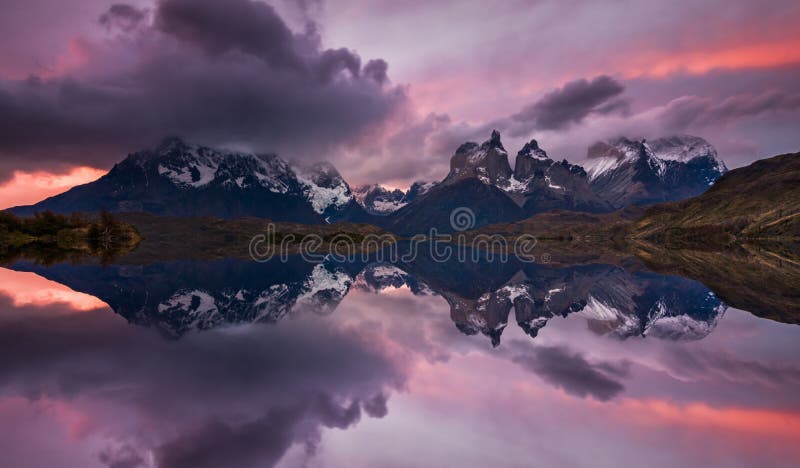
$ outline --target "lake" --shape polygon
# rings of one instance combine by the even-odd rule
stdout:
[[[655,272],[635,262],[554,264],[516,260],[439,261],[426,257],[407,262],[326,260],[316,263],[294,257],[260,263],[245,259],[183,260],[133,264],[93,262],[45,265],[19,259],[0,271],[0,465],[11,467],[63,467],[462,466],[649,466],[798,466],[800,453],[800,327],[771,302],[742,311],[695,278]]]

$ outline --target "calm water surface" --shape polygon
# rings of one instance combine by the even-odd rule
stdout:
[[[729,307],[703,284],[684,278],[606,265],[551,266],[515,263],[438,264],[423,261],[408,265],[271,262],[264,265],[235,259],[138,265],[38,265],[22,261],[0,270],[0,467],[51,467],[476,466],[651,466],[798,466],[800,459],[800,328]]]

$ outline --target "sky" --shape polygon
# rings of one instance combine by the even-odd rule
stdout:
[[[651,138],[684,133],[704,137],[714,145],[730,169],[764,157],[800,150],[800,4],[792,0],[765,2],[712,0],[667,2],[612,0],[606,2],[513,0],[489,6],[483,1],[283,0],[268,3],[252,0],[137,0],[125,3],[96,0],[3,0],[0,27],[0,206],[30,203],[96,177],[132,152],[153,146],[167,135],[178,135],[198,143],[253,151],[276,152],[293,162],[331,161],[352,185],[378,182],[394,187],[408,186],[412,181],[438,179],[446,174],[450,157],[461,142],[486,140],[492,129],[499,129],[512,157],[525,142],[535,137],[552,158],[580,162],[592,142],[616,137]]]

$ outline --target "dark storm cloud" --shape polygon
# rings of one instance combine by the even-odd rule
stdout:
[[[603,361],[595,363],[590,362],[580,353],[574,352],[563,346],[539,346],[531,347],[524,344],[513,342],[512,361],[535,373],[544,380],[562,389],[570,394],[582,397],[591,396],[602,401],[610,400],[624,390],[624,385],[618,380],[628,375],[629,363],[625,361],[615,362],[609,362]]]
[[[675,130],[683,130],[689,128],[702,128],[724,124],[748,117],[754,117],[768,113],[775,113],[800,109],[800,94],[777,91],[768,91],[758,94],[737,94],[718,101],[709,98],[694,96],[684,96],[670,101],[658,117],[665,127]]]
[[[211,468],[225,466],[241,468],[265,466],[274,466],[294,442],[293,430],[302,420],[303,411],[299,408],[289,408],[273,412],[258,420],[235,427],[221,421],[213,421],[158,448],[155,452],[157,467],[162,468]]]
[[[379,59],[372,59],[364,67],[363,72],[365,76],[380,84],[388,82],[388,64],[385,60]]]
[[[153,22],[101,43],[77,42],[78,52],[86,60],[80,67],[52,78],[32,77],[23,81],[0,80],[0,179],[13,170],[53,169],[56,164],[78,164],[108,167],[129,152],[157,143],[164,135],[173,134],[210,145],[237,145],[256,150],[282,152],[287,158],[325,157],[328,150],[348,143],[372,126],[378,125],[406,106],[407,98],[402,88],[388,86],[386,61],[372,60],[361,70],[361,57],[347,49],[323,49],[313,24],[303,33],[293,33],[271,7],[258,1],[164,0],[155,6]],[[133,8],[115,4],[103,17],[105,22],[138,18]]]
[[[155,451],[158,468],[211,468],[226,466],[241,468],[271,466],[279,461],[292,444],[299,442],[305,444],[306,450],[313,452],[319,437],[317,430],[308,431],[302,423],[309,420],[319,421],[324,427],[344,429],[358,422],[362,413],[358,402],[343,406],[336,403],[327,395],[320,395],[317,399],[306,406],[296,406],[274,410],[262,418],[238,426],[234,426],[219,420],[212,421],[193,431],[163,445]]]
[[[110,468],[138,468],[147,466],[143,456],[134,448],[129,445],[125,445],[117,448],[108,448],[102,451],[98,456],[99,461]]]
[[[362,406],[364,410],[369,416],[379,418],[386,416],[388,414],[387,401],[387,396],[381,393],[370,399],[364,402]]]
[[[302,68],[304,60],[298,47],[297,38],[271,6],[258,1],[240,0],[221,2],[214,0],[161,0],[155,20],[156,27],[161,31],[202,47],[209,53],[220,54],[233,50],[239,50],[262,58],[273,66],[286,66]]]
[[[619,99],[625,88],[622,84],[608,76],[600,76],[591,80],[581,79],[567,83],[561,88],[550,92],[536,102],[525,107],[519,113],[512,115],[512,119],[532,129],[543,130],[552,130],[561,129],[573,124],[579,123],[591,113],[606,114],[627,112],[628,108],[626,101]]]
[[[358,76],[361,66],[361,62],[359,57],[347,49],[340,48],[335,50],[330,49],[323,52],[316,67],[316,73],[321,82],[328,82],[340,72],[345,70],[349,71],[352,76]]]
[[[129,4],[114,4],[109,8],[107,12],[102,14],[98,19],[99,23],[107,28],[117,27],[123,30],[128,31],[132,30],[145,20],[147,14],[146,10],[138,9]]]

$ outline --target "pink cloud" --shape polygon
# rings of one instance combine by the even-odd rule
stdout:
[[[93,181],[104,175],[108,171],[85,166],[71,168],[67,173],[53,173],[45,171],[37,171],[31,172],[15,171],[11,179],[0,185],[0,209],[5,209],[16,206],[32,204],[54,195],[61,193],[75,186]]]

